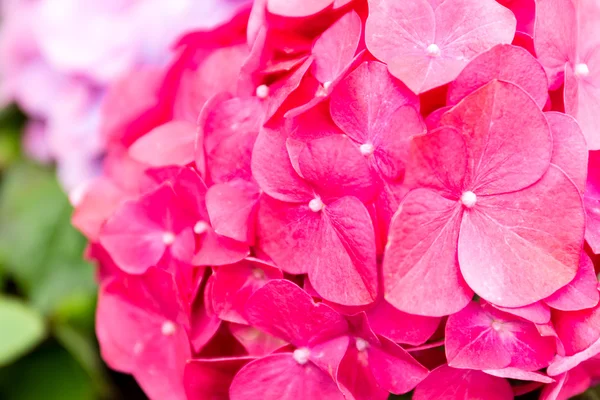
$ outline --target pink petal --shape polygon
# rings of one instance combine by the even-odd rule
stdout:
[[[446,326],[446,336],[445,349],[449,365],[456,368],[477,369],[502,369],[508,367],[514,367],[529,371],[533,371],[546,367],[552,359],[555,353],[555,342],[553,338],[540,336],[534,324],[493,309],[488,305],[484,306],[473,302],[457,313],[449,317]]]
[[[589,151],[589,157],[588,170],[584,201],[586,212],[586,240],[595,254],[600,253],[600,151]]]
[[[260,399],[269,400],[296,400],[301,398],[310,399],[320,399],[343,400],[344,397],[330,377],[311,362],[301,365],[295,361],[290,353],[284,353],[270,355],[251,362],[242,368],[234,378],[230,388],[229,394],[232,400]]]
[[[383,263],[383,280],[385,287],[385,299],[393,306],[407,313],[428,316],[441,316],[455,313],[467,305],[473,294],[462,279],[458,269],[456,253],[461,213],[461,206],[456,202],[444,198],[434,192],[424,189],[415,189],[407,195],[392,222]]]
[[[575,277],[570,283],[553,294],[544,300],[550,307],[564,311],[572,311],[595,307],[600,300],[598,289],[598,280],[595,273],[594,266],[589,256],[584,252],[582,252],[580,261],[579,268]]]
[[[514,14],[494,1],[456,0],[435,3],[425,0],[369,0],[370,12],[366,25],[366,43],[369,50],[375,57],[387,63],[391,73],[405,83],[414,92],[418,94],[453,81],[472,58],[498,44],[510,43],[515,33],[516,23]]]
[[[429,114],[425,120],[425,122],[428,131],[432,131],[440,127],[441,125],[441,121],[442,117],[446,112],[452,108],[451,106],[447,106],[438,109]]]
[[[490,375],[499,377],[524,381],[529,381],[545,383],[551,383],[555,380],[546,375],[538,372],[525,371],[519,368],[509,367],[504,369],[494,370],[485,370],[484,372]]]
[[[139,139],[129,148],[129,154],[135,160],[153,166],[179,165],[183,166],[191,163],[194,159],[194,143],[196,139],[197,131],[195,124],[185,121],[171,121],[155,128]]]
[[[216,270],[212,283],[212,290],[211,295],[214,312],[222,319],[227,321],[245,324],[247,320],[243,317],[247,299],[257,290],[266,284],[269,279],[282,279],[283,275],[280,270],[266,263],[256,259],[246,259],[235,264],[219,266]]]
[[[549,307],[542,302],[537,302],[532,304],[521,307],[513,308],[503,307],[496,305],[490,304],[497,309],[505,312],[522,318],[532,322],[536,324],[549,324],[551,316],[551,311]]]
[[[232,334],[244,347],[249,355],[260,357],[270,354],[287,344],[285,341],[268,334],[250,326],[237,324],[230,324],[229,328]]]
[[[309,278],[314,289],[325,299],[344,305],[361,305],[372,303],[377,295],[377,274],[375,240],[372,222],[366,208],[354,197],[344,197],[326,206],[324,210],[320,226],[311,240],[309,252],[305,254],[309,257],[308,268]]]
[[[444,365],[433,370],[429,375],[422,383],[417,386],[413,396],[413,400],[426,400],[437,399],[460,400],[484,399],[489,400],[513,400],[513,392],[507,380],[491,376],[480,371],[457,369]]]
[[[552,133],[553,141],[553,151],[551,163],[558,167],[572,180],[582,193],[584,193],[587,174],[588,156],[588,152],[586,142],[581,130],[576,120],[568,115],[557,112],[547,112],[545,115],[547,119]]]
[[[440,318],[426,317],[405,313],[392,307],[387,301],[381,300],[375,307],[367,311],[369,322],[375,332],[395,342],[417,346],[426,342],[433,334],[436,330],[440,322]]]
[[[469,155],[469,168],[465,185],[476,193],[488,194],[508,192],[521,189],[530,185],[539,179],[547,170],[552,154],[552,138],[547,121],[540,109],[529,95],[517,86],[508,82],[492,81],[469,95],[455,107],[446,113],[442,119],[442,124],[455,127],[464,135]]]
[[[600,340],[600,307],[597,306],[592,309],[564,312],[566,311],[558,311],[553,314],[553,322],[558,336],[564,347],[566,356],[570,356],[584,351],[591,347],[596,342]]]
[[[249,249],[248,244],[231,239],[225,236],[219,235],[210,228],[200,237],[200,248],[192,260],[192,264],[198,266],[222,265],[235,263],[243,259],[249,255]]]
[[[204,147],[209,174],[213,182],[218,183],[226,182],[234,178],[239,178],[249,181],[253,178],[250,166],[253,147],[263,120],[263,106],[257,97],[248,98],[231,98],[218,102],[209,102],[210,109],[203,108],[201,126],[204,136]]]
[[[355,11],[351,10],[336,21],[317,38],[313,44],[312,53],[315,59],[313,66],[313,74],[320,83],[333,82],[353,59],[358,47],[362,29],[362,22],[359,16]]]
[[[314,61],[314,57],[309,57],[298,67],[288,74],[269,86],[269,94],[265,101],[266,103],[265,107],[266,111],[265,120],[270,120],[277,112],[288,98],[301,84],[302,80]]]
[[[348,326],[344,318],[328,306],[322,303],[315,304],[307,293],[291,282],[286,280],[272,280],[252,295],[246,303],[246,318],[255,327],[298,346],[305,346],[323,342],[329,339],[342,335],[348,330]]]
[[[270,13],[286,17],[295,17],[295,18],[311,16],[318,13],[331,6],[334,0],[267,0],[267,9]]]
[[[255,207],[258,201],[259,195],[257,185],[244,181],[233,181],[228,183],[215,184],[209,188],[206,194],[206,205],[210,219],[211,224],[216,233],[236,240],[240,242],[251,243],[254,231],[253,218],[255,214]]]
[[[535,0],[499,0],[498,2],[504,6],[510,9],[515,15],[517,19],[517,31],[529,34],[533,34],[534,23],[535,19]]]
[[[282,201],[295,202],[309,201],[313,198],[313,194],[310,188],[295,171],[291,164],[286,145],[286,136],[281,125],[272,128],[268,127],[263,127],[258,136],[255,144],[252,156],[252,172],[254,177],[262,190],[270,196]]]
[[[600,338],[582,351],[568,356],[557,355],[552,363],[547,370],[548,375],[553,376],[559,375],[573,369],[582,363],[600,354]]]
[[[184,384],[186,393],[189,398],[201,400],[211,400],[228,397],[230,384],[237,372],[245,365],[255,359],[252,357],[240,357],[238,358],[225,358],[203,359],[189,360],[186,366],[184,376]]]
[[[364,157],[350,139],[344,135],[333,135],[310,141],[299,155],[298,164],[303,176],[311,185],[326,204],[329,202],[344,196],[354,196],[365,202],[373,200],[376,194],[376,180]]]
[[[581,200],[577,189],[569,179],[558,169],[552,166],[539,182],[521,191],[501,195],[481,197],[476,206],[464,213],[458,243],[458,259],[463,277],[472,289],[483,298],[495,304],[505,307],[519,307],[541,300],[567,284],[575,277],[579,262],[585,218],[581,208]],[[559,198],[555,193],[562,193]]]
[[[531,95],[540,108],[544,106],[548,97],[548,82],[542,65],[525,49],[507,44],[496,46],[474,58],[462,71],[456,79],[449,86],[447,99],[448,105],[455,105],[466,96],[494,79],[497,79],[515,84]]]

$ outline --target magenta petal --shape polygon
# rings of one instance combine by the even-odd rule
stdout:
[[[452,0],[443,2],[422,0],[369,0],[370,13],[366,23],[366,31],[365,36],[367,48],[377,58],[387,63],[391,73],[406,84],[414,92],[419,94],[454,80],[472,58],[498,44],[512,42],[516,27],[516,19],[512,12],[493,1],[483,0]]]
[[[556,311],[553,315],[553,322],[558,336],[561,342],[564,346],[565,354],[568,356],[582,352],[589,348],[596,342],[600,340],[600,307],[598,305],[592,309],[566,312],[564,311]]]
[[[550,362],[555,353],[555,343],[553,337],[541,337],[534,324],[493,309],[488,305],[483,306],[473,302],[456,314],[449,316],[446,326],[446,355],[450,366],[458,368],[477,369],[502,369],[510,366],[520,368],[527,371],[533,371],[546,367]]]
[[[549,307],[545,304],[543,302],[539,301],[526,306],[514,308],[502,307],[497,305],[491,304],[491,305],[499,310],[503,311],[510,314],[517,316],[537,324],[549,324],[551,316],[551,311]]]
[[[270,354],[287,344],[284,340],[275,337],[250,326],[237,324],[229,324],[229,328],[232,334],[242,345],[250,355],[260,357]]]
[[[322,213],[322,220],[309,249],[308,273],[310,281],[314,289],[325,299],[344,305],[361,305],[372,303],[377,295],[377,276],[375,240],[373,226],[368,212],[362,203],[353,197],[344,197],[326,206]]]
[[[322,303],[315,304],[307,293],[290,281],[282,280],[272,280],[252,295],[246,303],[246,318],[254,326],[264,331],[298,346],[304,346],[325,341],[343,334],[348,330],[348,326],[344,318],[328,306]]]
[[[315,40],[312,51],[314,57],[313,74],[318,81],[324,84],[327,82],[332,83],[344,71],[347,65],[351,63],[357,50],[362,30],[362,22],[358,14],[354,11],[350,11],[336,21]]]
[[[417,386],[413,396],[413,400],[429,400],[436,399],[459,400],[486,399],[487,400],[512,400],[514,397],[511,387],[507,380],[489,375],[481,371],[457,369],[444,365],[433,370],[429,375],[422,383]]]
[[[325,203],[346,196],[355,196],[365,203],[373,200],[377,192],[376,179],[363,155],[346,135],[331,135],[308,142],[298,159],[298,165],[303,177],[308,181]]]
[[[459,272],[457,261],[457,245],[462,208],[458,202],[446,199],[432,191],[424,189],[417,189],[410,192],[405,198],[392,222],[383,264],[383,279],[385,287],[385,299],[393,306],[407,313],[428,316],[440,316],[452,314],[466,306],[471,299],[473,293],[465,283]]]
[[[344,397],[333,380],[324,372],[311,362],[301,365],[288,353],[270,355],[251,362],[242,368],[234,378],[229,393],[231,400],[242,400],[253,399],[276,400],[318,399],[344,400]]]
[[[510,82],[520,87],[532,97],[540,108],[544,107],[548,97],[548,82],[543,67],[528,51],[520,47],[506,44],[496,46],[473,59],[449,86],[447,101],[448,105],[454,105],[472,92],[494,79]]]
[[[279,200],[293,202],[310,201],[313,197],[312,191],[296,172],[292,166],[286,146],[286,137],[282,124],[274,128],[263,127],[256,140],[252,155],[252,172],[254,177],[262,190],[270,196]]]
[[[445,114],[442,119],[442,124],[453,126],[464,135],[469,155],[469,167],[465,184],[475,193],[487,194],[502,193],[522,189],[537,181],[548,169],[552,153],[552,137],[548,123],[541,110],[529,95],[515,84],[494,80],[467,96],[456,106]]]
[[[556,112],[547,112],[545,115],[547,119],[552,133],[553,141],[553,151],[551,163],[560,168],[575,184],[582,194],[584,192],[586,183],[588,159],[588,152],[586,142],[581,130],[576,120],[568,115]]]
[[[180,165],[186,165],[190,163],[194,160],[194,143],[196,139],[197,131],[195,124],[185,121],[171,121],[154,129],[136,141],[129,149],[130,156],[135,160],[153,166]]]
[[[426,342],[433,334],[436,330],[440,322],[440,318],[430,317],[426,317],[405,313],[393,307],[386,300],[381,300],[375,307],[367,311],[368,320],[374,332],[395,342],[418,346]]]
[[[228,397],[229,393],[229,388],[235,374],[245,365],[255,359],[252,357],[241,357],[237,358],[196,359],[188,361],[184,374],[184,384],[186,393],[189,398],[200,400],[214,400]]]
[[[600,151],[589,151],[589,157],[588,170],[586,186],[584,198],[584,203],[586,211],[586,229],[585,238],[595,255],[600,253]]]
[[[245,307],[247,299],[257,290],[266,284],[269,279],[282,279],[283,275],[280,270],[264,262],[254,259],[246,259],[235,264],[219,266],[216,270],[212,283],[212,290],[211,294],[213,311],[223,320],[244,324],[246,321],[244,317]]]
[[[595,307],[600,300],[600,296],[598,290],[598,281],[593,264],[589,256],[582,251],[580,264],[575,277],[571,282],[544,300],[550,307],[564,311],[572,311]]]
[[[528,381],[546,383],[551,383],[555,380],[542,373],[530,371],[525,371],[519,368],[508,367],[503,369],[495,370],[485,370],[484,372],[490,375],[503,378],[514,379],[524,381]]]
[[[226,183],[216,184],[210,187],[206,194],[206,205],[212,226],[216,233],[236,240],[242,242],[251,243],[253,239],[253,220],[252,220],[259,195],[258,189],[255,184],[244,181],[233,181]]]
[[[231,239],[225,236],[219,235],[210,228],[200,237],[200,248],[192,260],[192,264],[198,266],[204,266],[232,264],[241,260],[249,255],[249,249],[248,244]]]
[[[462,275],[471,288],[484,299],[504,307],[520,307],[543,299],[569,283],[575,276],[579,263],[585,219],[578,190],[570,180],[558,169],[552,166],[539,182],[521,191],[501,195],[481,197],[476,207],[464,213],[458,243],[458,258]],[[555,193],[562,193],[558,198]]]

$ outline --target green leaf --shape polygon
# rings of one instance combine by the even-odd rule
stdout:
[[[49,342],[34,352],[8,367],[0,369],[0,399],[6,400],[97,400],[91,380],[75,360],[71,357],[69,353],[54,342]]]
[[[41,315],[37,312],[18,300],[6,297],[0,297],[0,366],[6,365],[14,361],[29,351],[43,340],[46,333],[44,321]]]
[[[70,225],[71,206],[58,184],[52,170],[22,162],[13,165],[6,171],[0,190],[0,262],[4,267],[5,273],[16,282],[20,291],[30,298],[31,302],[45,314],[52,314],[64,302],[73,297],[94,297],[96,290],[93,267],[82,259],[86,240]]]

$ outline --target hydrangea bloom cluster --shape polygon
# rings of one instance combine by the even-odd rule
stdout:
[[[133,374],[151,399],[264,399],[269,400],[330,399],[385,400],[391,394],[411,393],[416,400],[485,398],[507,400],[533,391],[539,399],[566,399],[585,390],[600,378],[600,306],[595,264],[600,248],[600,152],[600,6],[595,0],[259,0],[218,29],[189,33],[175,45],[176,59],[161,71],[140,68],[110,88],[101,119],[110,144],[102,175],[93,182],[76,211],[72,221],[90,239],[89,256],[99,262],[100,295],[97,316],[97,331],[104,359],[116,370]]]
[[[182,33],[192,29],[209,28],[230,17],[245,0],[172,0],[1,0],[0,11],[2,15],[2,29],[0,33],[0,105],[14,100],[31,119],[26,132],[25,147],[29,155],[41,161],[55,160],[58,165],[59,177],[66,190],[72,191],[97,173],[105,145],[100,129],[100,110],[106,87],[139,64],[161,67],[170,57],[169,45]]]

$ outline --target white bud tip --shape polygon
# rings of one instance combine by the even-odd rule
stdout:
[[[439,56],[441,52],[439,46],[435,44],[431,44],[427,47],[426,51],[429,56],[435,57]]]
[[[175,239],[175,235],[173,233],[169,232],[165,232],[163,235],[163,240],[164,244],[168,246],[174,243]]]
[[[264,280],[265,278],[265,274],[263,270],[259,268],[255,268],[252,272],[253,277],[258,280]]]
[[[357,338],[356,341],[356,347],[359,352],[361,352],[367,349],[369,345],[367,341],[361,338]]]
[[[502,323],[498,321],[493,321],[491,327],[492,325],[492,329],[497,332],[501,330],[502,328]]]
[[[309,203],[309,209],[314,212],[318,212],[322,210],[324,206],[323,202],[318,198],[313,198]]]
[[[474,207],[477,201],[477,197],[476,194],[471,191],[467,191],[462,194],[462,195],[460,200],[465,207],[470,208]]]
[[[360,145],[360,151],[364,156],[368,156],[373,154],[375,148],[374,147],[372,144],[366,143],[368,144],[364,144]]]
[[[266,99],[269,95],[269,87],[266,85],[262,84],[256,88],[256,96],[261,99]]]
[[[575,75],[579,77],[584,77],[588,76],[590,72],[588,67],[587,64],[581,63],[575,65]]]
[[[176,330],[176,327],[174,323],[170,321],[165,321],[161,327],[161,333],[165,336],[170,336],[174,334]]]
[[[310,356],[310,350],[306,348],[299,348],[295,350],[294,349],[293,356],[294,360],[299,364],[302,365],[306,364],[309,360]]]
[[[208,230],[209,226],[205,221],[198,221],[194,226],[193,230],[197,235],[204,233]]]

